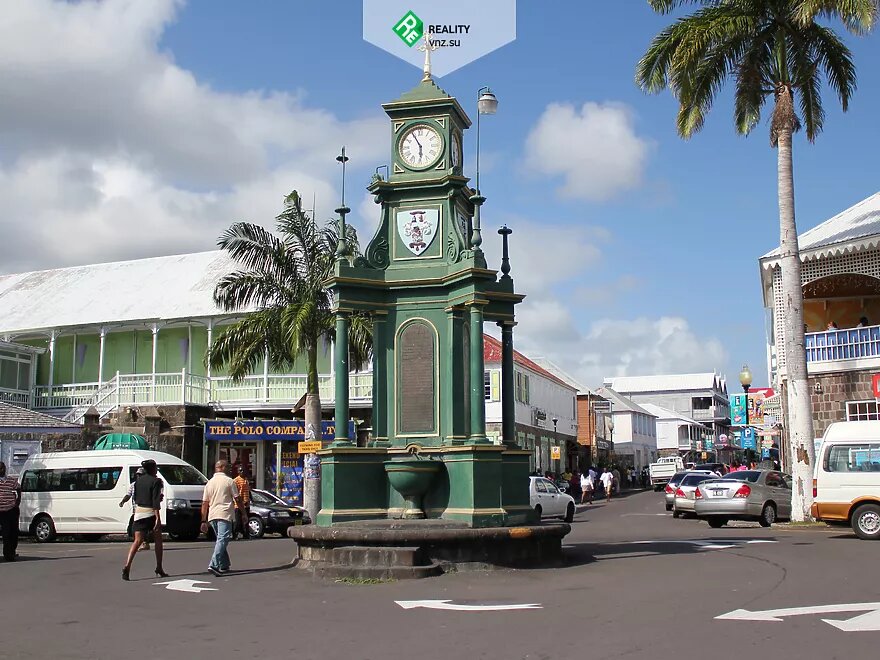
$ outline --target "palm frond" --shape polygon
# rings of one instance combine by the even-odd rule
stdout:
[[[878,0],[797,0],[793,13],[796,19],[801,25],[806,26],[813,24],[816,18],[820,17],[829,20],[840,20],[851,33],[858,35],[862,35],[871,31],[876,23],[878,14]]]

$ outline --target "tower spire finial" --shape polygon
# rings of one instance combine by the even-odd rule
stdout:
[[[423,73],[424,73],[422,81],[428,81],[432,79],[431,68],[431,52],[438,49],[440,46],[431,40],[429,33],[426,31],[424,35],[424,44],[417,48],[425,53],[425,57],[423,69]]]

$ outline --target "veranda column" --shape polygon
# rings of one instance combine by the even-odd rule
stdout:
[[[213,319],[208,319],[207,326],[207,347],[210,348],[212,343],[213,335]],[[206,366],[206,376],[210,381],[211,377],[211,367],[209,362]],[[213,399],[213,392],[211,397]]]
[[[48,398],[49,400],[47,404],[50,407],[54,407],[53,398],[54,375],[55,357],[55,348],[57,333],[54,329],[50,332],[49,347],[49,359],[50,363],[49,367],[48,390]]]
[[[510,446],[516,445],[515,417],[515,384],[514,361],[513,332],[514,322],[500,322],[502,337],[502,359],[501,382],[502,418],[502,431],[503,441]]]
[[[470,305],[470,384],[471,410],[470,442],[475,443],[486,443],[485,416],[484,370],[483,314],[482,307],[480,303],[475,302]]]
[[[105,349],[106,329],[107,328],[101,327],[99,336],[100,340],[99,347],[99,357],[98,374],[99,388],[103,381]]]
[[[335,442],[347,442],[351,440],[348,436],[349,404],[349,352],[348,345],[349,319],[347,313],[337,312],[336,318],[335,369]]]
[[[157,353],[157,348],[159,329],[158,325],[154,324],[152,327],[152,344],[151,367],[151,403],[156,402],[156,375]]]

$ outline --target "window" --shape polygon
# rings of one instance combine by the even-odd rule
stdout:
[[[492,391],[491,382],[491,376],[488,370],[484,372],[484,397],[486,401],[491,400]]]
[[[847,421],[855,421],[880,420],[880,411],[878,411],[878,405],[876,401],[872,400],[870,401],[861,401],[847,402],[846,407]]]
[[[547,489],[545,482],[541,479],[537,479],[536,482],[536,490],[541,493],[545,493],[548,492]]]
[[[516,374],[516,401],[525,404],[530,404],[529,389],[529,376],[521,372],[517,371]]]
[[[122,469],[121,467],[110,467],[106,468],[71,468],[27,470],[22,479],[22,492],[84,491],[111,490],[115,487]]]
[[[161,478],[171,485],[205,485],[208,481],[200,472],[191,466],[187,465],[158,465]]]
[[[880,443],[865,443],[857,445],[841,445],[831,446],[827,453],[824,463],[824,470],[830,472],[880,472]]]

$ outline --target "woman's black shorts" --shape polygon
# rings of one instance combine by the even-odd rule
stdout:
[[[156,523],[156,519],[155,515],[149,517],[134,521],[132,527],[132,532],[148,532],[153,530]]]

